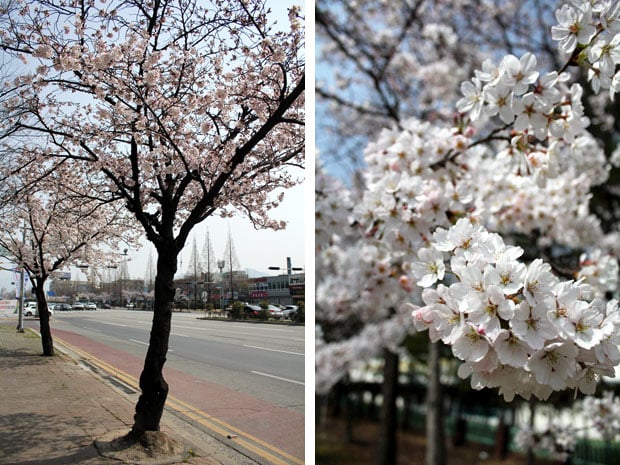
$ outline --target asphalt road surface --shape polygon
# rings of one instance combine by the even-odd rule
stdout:
[[[300,413],[304,414],[304,327],[300,326],[206,320],[199,320],[200,313],[173,313],[168,359],[166,365],[191,375]],[[119,350],[144,358],[150,334],[152,313],[132,310],[98,310],[86,311],[55,312],[52,322],[52,331],[56,328],[76,333]]]

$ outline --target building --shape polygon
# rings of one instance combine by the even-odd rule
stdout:
[[[267,276],[249,279],[248,292],[249,290],[248,301],[251,303],[258,303],[262,301],[266,301],[270,304],[277,304],[284,305],[295,304],[300,301],[304,301],[305,285],[305,273],[297,273],[295,274],[283,274],[275,276]]]

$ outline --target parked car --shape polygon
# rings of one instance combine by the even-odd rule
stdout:
[[[97,306],[95,303],[91,302],[85,302],[84,305],[85,310],[97,310]]]
[[[285,318],[290,319],[292,320],[294,316],[297,312],[299,307],[296,305],[287,305],[282,312],[282,317]]]
[[[71,305],[64,303],[57,303],[59,304],[55,304],[54,310],[57,311],[68,311],[72,310],[72,309]]]
[[[135,308],[135,304],[132,302],[131,302],[127,304],[126,307],[126,308],[131,309]]]
[[[268,305],[268,310],[272,318],[279,319],[283,318],[283,311],[280,307],[273,305]]]
[[[72,305],[72,310],[85,310],[84,304],[80,302],[77,302]]]
[[[260,306],[255,305],[245,304],[243,308],[244,313],[248,316],[254,317],[259,315],[259,313],[261,310]]]

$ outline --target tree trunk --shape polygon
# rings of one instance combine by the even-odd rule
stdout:
[[[49,312],[44,290],[44,280],[34,279],[33,281],[39,316],[43,355],[46,356],[53,356],[55,355],[49,320]]]
[[[399,367],[399,356],[396,354],[386,349],[384,352],[384,379],[382,389],[383,398],[382,407],[380,428],[378,465],[396,465],[397,461],[397,412],[396,403],[398,383]]]
[[[529,422],[530,432],[533,433],[534,429],[535,422],[536,408],[536,402],[534,396],[531,396],[529,403],[530,417]],[[535,454],[532,445],[529,445],[527,449],[526,458],[526,465],[535,465]]]
[[[441,390],[439,358],[440,347],[438,343],[429,342],[429,357],[428,361],[429,379],[427,390],[426,436],[427,447],[426,448],[426,465],[445,465],[445,443],[443,409],[443,398]]]
[[[163,367],[166,361],[171,325],[172,308],[175,294],[174,278],[177,268],[177,258],[178,252],[173,242],[162,247],[158,248],[157,273],[155,280],[154,312],[148,350],[146,355],[144,367],[140,379],[140,387],[142,392],[135,409],[134,423],[130,436],[139,437],[146,431],[160,431],[160,422],[168,392],[168,385],[163,376]]]

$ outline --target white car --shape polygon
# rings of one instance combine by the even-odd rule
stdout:
[[[33,301],[29,301],[24,303],[23,312],[23,316],[32,317],[38,317],[39,315],[37,303]],[[48,304],[48,311],[51,317],[54,313],[53,304]]]
[[[28,302],[24,302],[23,312],[23,316],[38,316],[38,309],[37,302],[31,301],[26,301]]]
[[[299,307],[296,305],[287,305],[282,312],[282,317],[285,318],[290,319],[292,320],[294,316],[297,312]]]
[[[283,318],[283,311],[281,308],[274,305],[269,305],[268,308],[268,313],[269,311],[271,317],[276,319],[280,319]]]

